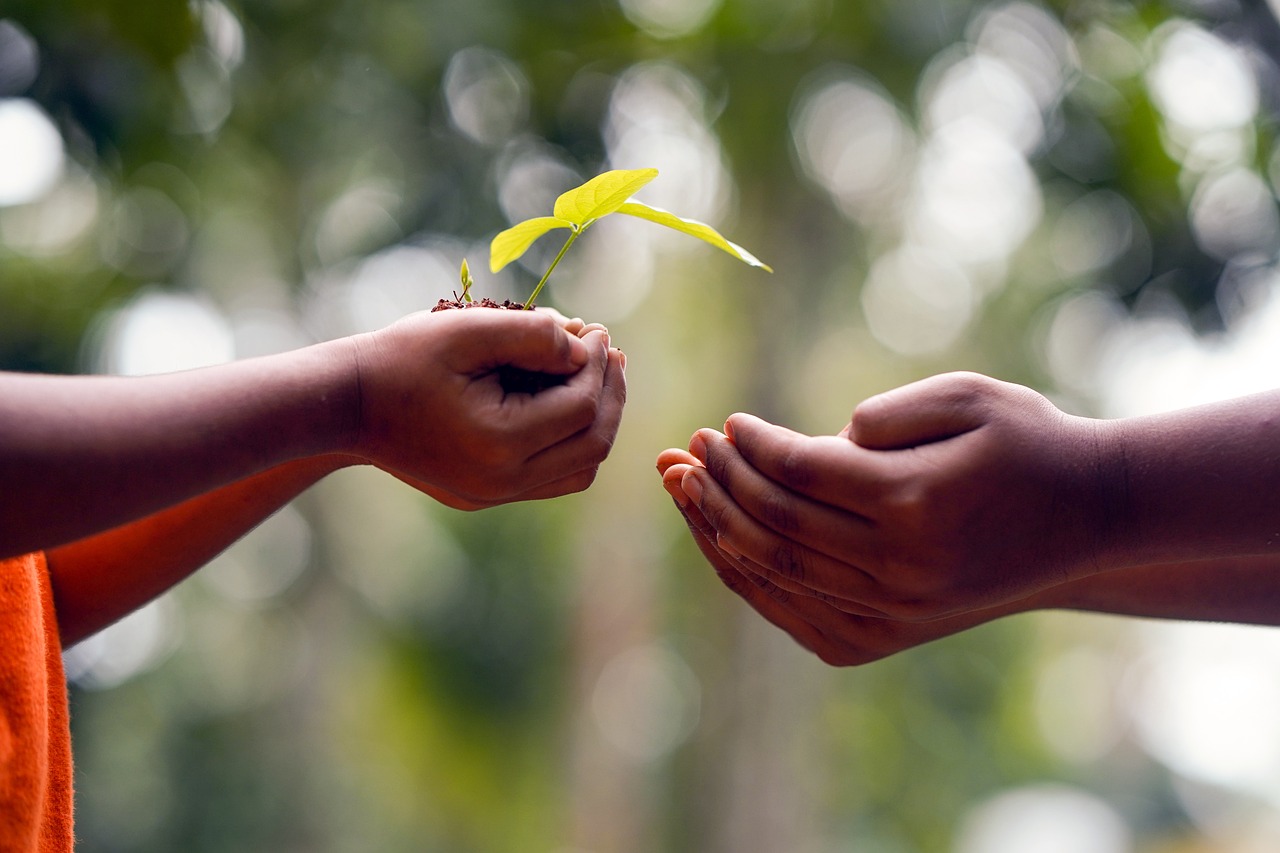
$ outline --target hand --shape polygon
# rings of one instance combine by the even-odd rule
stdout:
[[[701,429],[692,439],[689,452],[699,465],[684,464],[678,471],[681,492],[707,523],[707,536],[721,553],[742,558],[754,573],[783,591],[804,596],[848,614],[920,622],[1005,608],[1041,591],[1097,572],[1111,504],[1101,423],[1065,415],[1034,391],[973,374],[948,374],[910,385],[865,401],[840,436],[808,437],[740,413],[729,418],[725,434]]]
[[[692,469],[701,467],[701,461],[682,450],[670,449],[659,455],[657,465],[665,487],[676,502],[697,545],[723,583],[768,621],[787,632],[800,644],[831,666],[848,666],[868,663],[914,646],[962,631],[1003,615],[1032,609],[1030,602],[930,621],[904,621],[852,612],[823,595],[794,584],[785,589],[769,579],[769,569],[731,550],[718,548],[719,535],[685,493],[682,482]],[[732,500],[726,494],[720,500]]]
[[[625,398],[622,353],[610,349],[604,328],[544,313],[474,309],[412,315],[381,331],[357,340],[361,390],[361,427],[356,453],[452,507],[474,509],[515,500],[551,497],[587,488],[616,437]],[[566,377],[565,383],[531,394],[507,393],[496,371],[505,366]]]

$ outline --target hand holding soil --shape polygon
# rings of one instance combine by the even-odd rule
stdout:
[[[450,505],[468,510],[515,500],[550,497],[586,489],[613,444],[626,395],[622,353],[610,347],[605,329],[541,311],[466,310],[415,314],[357,341],[362,405],[357,454]],[[553,377],[559,383],[530,394],[504,386],[503,373],[512,370]]]

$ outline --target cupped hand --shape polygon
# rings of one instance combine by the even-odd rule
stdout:
[[[622,353],[610,348],[606,330],[539,311],[470,310],[415,314],[357,341],[361,400],[361,426],[355,452],[450,506],[469,510],[511,501],[555,496],[587,488],[611,448],[626,400]],[[503,366],[564,377],[564,382],[533,394],[505,392],[498,375]]]
[[[853,603],[839,600],[797,584],[781,585],[770,578],[776,576],[768,568],[740,554],[733,547],[723,547],[719,532],[709,523],[698,506],[688,498],[683,482],[703,463],[683,450],[669,449],[659,455],[657,464],[663,483],[684,518],[694,540],[721,582],[765,619],[791,636],[794,640],[832,666],[858,666],[970,628],[1004,615],[1033,609],[1031,602],[1015,602],[999,607],[930,621],[905,621],[871,613]],[[717,492],[713,500],[723,503],[731,500],[713,481],[709,487]]]
[[[690,442],[690,454],[698,463],[679,470],[681,492],[706,522],[709,540],[721,553],[743,558],[762,579],[787,593],[802,595],[851,615],[922,621],[982,612],[1019,602],[1041,591],[1099,571],[1110,507],[1116,500],[1100,422],[1065,415],[1034,391],[974,374],[946,374],[864,401],[841,436],[809,437],[740,413],[729,418],[725,433],[701,429]]]

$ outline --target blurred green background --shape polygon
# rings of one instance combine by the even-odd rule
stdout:
[[[4,0],[0,4],[0,369],[151,373],[263,354],[380,326],[451,293],[466,255],[486,296],[522,298],[557,247],[550,237],[498,277],[486,273],[487,239],[511,222],[548,211],[556,194],[606,168],[660,168],[640,199],[713,224],[776,268],[771,277],[641,221],[601,223],[561,267],[542,302],[608,326],[628,357],[629,405],[616,448],[590,492],[553,502],[455,514],[374,471],[344,471],[316,487],[172,594],[70,652],[80,851],[425,851],[918,853],[1176,853],[1280,850],[1280,643],[1265,629],[1167,625],[1065,613],[1018,616],[854,670],[827,669],[722,589],[691,544],[652,467],[657,452],[742,409],[811,433],[836,433],[860,398],[938,371],[969,368],[1034,386],[1074,413],[1117,417],[1280,384],[1279,219],[1275,197],[1276,22],[1263,2],[977,2],[973,0],[545,0],[314,0],[307,2]]]

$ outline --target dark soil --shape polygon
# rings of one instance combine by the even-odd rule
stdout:
[[[435,307],[431,309],[432,313],[444,310],[478,308],[476,307],[498,308],[512,310],[525,310],[526,304],[509,300],[505,300],[500,303],[488,297],[483,298],[469,302],[465,302],[456,298],[451,300],[440,299]]]
[[[567,376],[534,372],[510,366],[500,366],[495,371],[505,392],[534,394],[551,387],[565,384]],[[431,313],[447,310],[464,310],[476,308],[490,308],[504,310],[525,310],[526,304],[509,300],[499,302],[487,297],[468,302],[456,298],[451,300],[440,299],[435,307],[431,309]]]

